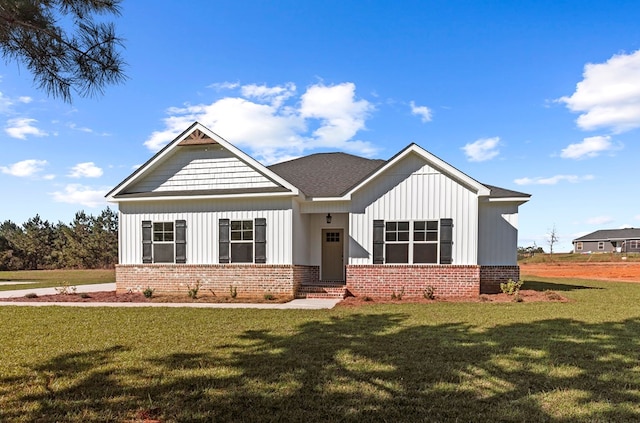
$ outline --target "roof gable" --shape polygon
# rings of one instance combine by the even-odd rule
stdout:
[[[490,189],[429,152],[416,144],[412,143],[389,160],[382,166],[377,169],[349,190],[344,196],[348,198],[354,193],[366,185],[404,159],[411,155],[417,155],[429,165],[446,176],[465,186],[480,196],[490,196]]]
[[[297,196],[298,192],[296,187],[196,121],[187,129],[106,195],[107,200],[116,202],[131,199],[183,198],[278,194],[286,193]]]

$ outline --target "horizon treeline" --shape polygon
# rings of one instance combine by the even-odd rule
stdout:
[[[80,211],[76,213],[73,221],[68,224],[61,222],[53,224],[46,220],[42,220],[39,214],[20,225],[8,220],[0,224],[0,270],[78,269],[113,268],[118,260],[118,214],[109,208],[106,209],[96,216]]]

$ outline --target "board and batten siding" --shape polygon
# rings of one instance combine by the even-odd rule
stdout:
[[[479,247],[478,264],[483,265],[517,265],[518,217],[518,207],[515,203],[492,202],[480,202],[479,217],[480,226],[479,239]]]
[[[453,218],[453,265],[477,265],[478,237],[478,198],[475,192],[425,163],[423,159],[415,155],[410,155],[352,195],[352,210],[349,223],[350,233],[349,264],[371,264],[373,239],[372,228],[373,221],[378,219],[389,221],[437,220],[445,218]]]
[[[196,200],[186,201],[128,202],[119,204],[119,264],[142,264],[142,220],[148,220],[155,222],[169,222],[182,219],[186,221],[186,255],[188,264],[218,264],[218,219],[243,220],[252,220],[256,218],[266,218],[266,252],[268,264],[292,264],[292,199],[279,199]]]
[[[254,188],[277,187],[278,185],[260,173],[220,146],[212,145],[208,146],[194,146],[178,147],[179,149],[171,159],[159,165],[148,176],[143,178],[125,192],[159,192],[189,190],[208,190]]]

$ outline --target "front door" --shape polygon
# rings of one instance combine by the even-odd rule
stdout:
[[[326,281],[344,281],[344,269],[343,248],[344,244],[343,233],[343,229],[322,229],[322,275],[321,280]]]

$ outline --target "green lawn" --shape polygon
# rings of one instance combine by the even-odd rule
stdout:
[[[524,288],[553,289],[573,300],[569,303],[453,303],[379,305],[326,311],[197,309],[133,309],[38,307],[0,307],[0,421],[33,422],[63,421],[68,422],[141,421],[143,417],[157,418],[164,422],[208,421],[391,421],[486,421],[603,422],[640,421],[640,284],[540,279],[526,281]]]
[[[26,271],[0,271],[0,282],[36,282],[31,284],[0,285],[0,291],[22,289],[53,287],[58,287],[64,284],[74,285],[106,283],[115,282],[115,270],[112,269],[108,270],[98,269],[96,270],[48,270]]]

